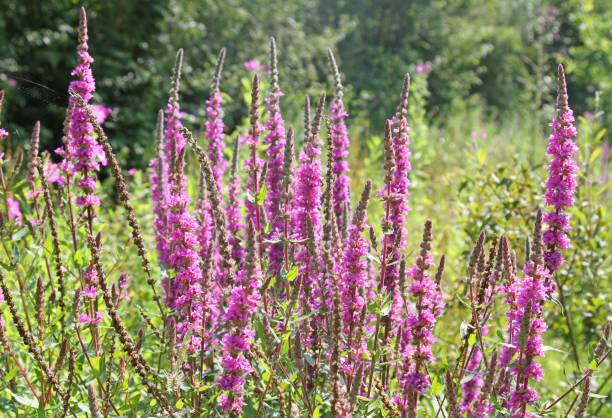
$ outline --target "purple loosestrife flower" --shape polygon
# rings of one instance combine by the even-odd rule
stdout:
[[[183,51],[178,49],[173,71],[169,101],[163,113],[163,117],[158,118],[158,148],[156,157],[150,161],[152,193],[157,249],[160,262],[165,265],[169,265],[170,251],[168,217],[170,192],[173,188],[172,182],[175,178],[185,185],[184,176],[181,167],[179,177],[172,174],[178,171],[176,165],[177,157],[183,150],[185,142],[179,130],[182,125],[180,118],[179,98],[180,80],[182,67]]]
[[[322,165],[320,160],[322,144],[319,135],[320,124],[326,96],[322,94],[314,124],[309,137],[305,139],[305,143],[299,157],[299,165],[296,172],[293,200],[293,208],[291,216],[291,229],[294,239],[301,240],[307,240],[309,236],[309,221],[311,225],[315,244],[320,241],[321,231],[321,215],[319,211],[321,203],[322,189]],[[316,260],[312,260],[306,242],[304,242],[297,251],[296,260],[298,262],[302,281],[302,291],[307,293],[304,302],[313,309],[317,309],[315,285],[318,281],[320,274],[310,271],[312,261],[320,265]]]
[[[227,309],[224,314],[224,318],[229,327],[229,331],[222,339],[222,361],[223,373],[218,380],[218,385],[224,392],[219,398],[222,407],[226,413],[233,413],[240,415],[245,404],[243,396],[243,391],[247,376],[253,372],[252,367],[244,354],[250,352],[255,333],[250,324],[252,317],[256,312],[261,300],[259,289],[263,276],[259,266],[257,243],[255,239],[255,232],[253,224],[249,224],[248,239],[247,245],[248,251],[247,259],[236,275],[236,284],[230,294]]]
[[[544,216],[544,223],[548,226],[543,235],[543,240],[546,245],[544,256],[545,265],[551,273],[555,272],[564,261],[559,250],[570,248],[570,243],[567,233],[570,229],[570,217],[565,213],[567,208],[573,205],[574,195],[576,188],[576,175],[578,167],[573,159],[577,151],[577,146],[573,140],[577,133],[576,129],[573,124],[574,120],[573,111],[569,108],[567,90],[563,66],[559,64],[558,71],[557,115],[552,122],[552,134],[549,139],[548,154],[552,156],[552,160],[549,165],[549,177],[546,185],[545,202],[554,208]]]
[[[94,308],[95,304],[94,301],[97,297],[98,275],[96,269],[92,266],[90,266],[84,271],[83,276],[84,286],[82,290],[82,294],[85,298],[89,299],[89,303],[84,306],[85,312],[80,314],[79,323],[89,325],[96,325],[100,323],[103,317],[102,312],[98,311]]]
[[[341,267],[341,273],[339,287],[341,298],[343,322],[344,326],[343,332],[347,343],[347,348],[350,352],[349,357],[343,368],[353,376],[359,364],[355,360],[362,359],[366,349],[367,339],[359,338],[363,311],[368,302],[368,266],[367,257],[370,247],[370,242],[363,234],[368,227],[367,220],[367,207],[370,195],[372,183],[368,180],[355,213],[353,220],[348,230],[348,236],[344,245],[344,255]]]
[[[340,74],[333,54],[330,48],[328,55],[335,82],[335,96],[333,101],[330,106],[331,111],[330,120],[331,140],[332,146],[331,151],[333,164],[332,168],[334,175],[333,195],[334,207],[334,212],[339,225],[345,217],[344,213],[347,209],[350,199],[350,192],[349,190],[350,180],[347,174],[349,170],[347,158],[349,154],[349,147],[350,143],[345,120],[348,115],[343,103],[343,97],[344,93]]]
[[[529,387],[529,380],[540,380],[544,377],[542,367],[534,360],[543,355],[542,346],[542,335],[547,328],[542,316],[542,310],[549,288],[546,283],[549,277],[549,270],[543,265],[542,248],[542,236],[541,232],[542,214],[540,209],[537,214],[531,259],[524,267],[524,277],[518,280],[513,288],[514,294],[510,297],[512,301],[511,310],[507,315],[509,324],[508,338],[514,338],[508,343],[514,347],[514,352],[504,352],[504,362],[511,358],[510,362],[514,363],[510,370],[517,384],[513,385],[506,407],[511,410],[515,417],[535,416],[526,412],[527,406],[538,400],[538,394],[533,388]]]
[[[86,207],[99,206],[100,200],[94,193],[96,182],[95,172],[99,170],[101,165],[106,165],[106,158],[102,149],[94,137],[93,128],[84,109],[77,105],[76,99],[72,95],[69,99],[69,116],[67,138],[64,149],[59,152],[64,158],[64,163],[63,167],[68,177],[74,177],[77,173],[81,175],[77,182],[77,186],[83,194],[77,197],[77,205]],[[69,90],[81,96],[86,103],[90,101],[95,90],[95,82],[92,72],[91,66],[93,59],[88,51],[87,19],[85,9],[81,7],[79,27],[78,63],[70,74],[77,78],[70,83]]]
[[[219,86],[225,57],[225,49],[221,49],[216,63],[211,86],[211,94],[206,103],[207,120],[204,125],[205,137],[208,143],[208,154],[214,179],[220,193],[223,189],[222,179],[227,166],[223,153],[224,147],[224,130],[222,102],[222,97]],[[214,228],[213,216],[210,205],[210,201],[206,196],[205,179],[200,177],[200,193],[196,204],[196,208],[200,229],[199,233],[200,255],[203,260],[208,257],[208,251],[212,251],[212,277],[220,277],[219,271],[219,253],[218,248],[211,244],[213,238]]]
[[[267,133],[264,142],[267,147],[268,169],[266,182],[267,192],[265,206],[268,219],[271,223],[271,238],[279,238],[282,234],[284,222],[280,212],[281,206],[283,168],[285,139],[285,132],[284,121],[280,109],[280,99],[283,94],[279,87],[276,45],[274,38],[270,39],[270,72],[272,87],[271,92],[265,100],[268,117],[263,127]],[[270,246],[269,254],[270,260],[270,269],[274,272],[278,271],[283,259],[283,243],[275,243]]]
[[[182,69],[183,53],[183,49],[178,49],[172,79],[172,85],[168,102],[164,111],[164,132],[162,140],[163,147],[162,172],[168,185],[168,189],[172,190],[176,182],[182,183],[182,187],[186,187],[185,177],[183,171],[183,167],[179,166],[182,162],[181,153],[182,155],[185,145],[185,140],[179,131],[182,127],[179,99],[180,81]]]
[[[200,283],[201,278],[200,259],[197,249],[199,244],[197,235],[198,224],[188,209],[190,199],[180,182],[175,182],[168,201],[167,223],[168,243],[168,264],[175,272],[167,298],[169,306],[176,309],[187,308],[191,307],[192,299],[200,296],[202,291]],[[178,329],[188,324],[181,324],[176,326]],[[194,318],[187,318],[189,322]]]
[[[403,400],[399,405],[415,412],[418,395],[424,393],[431,383],[427,371],[427,364],[433,361],[432,345],[436,341],[433,332],[437,318],[441,315],[444,307],[444,296],[438,283],[430,278],[428,271],[433,264],[431,252],[432,237],[431,232],[431,221],[427,220],[425,224],[420,253],[414,265],[409,269],[408,274],[412,278],[412,283],[408,291],[416,301],[415,307],[407,316],[403,325],[403,331],[411,334],[410,338],[401,338],[405,341],[409,341],[410,345],[403,344],[401,348],[402,363],[399,382]]]
[[[186,177],[184,173],[184,158],[185,140],[180,130],[182,126],[180,108],[178,99],[183,51],[178,50],[169,101],[165,109],[164,134],[162,139],[163,149],[161,172],[164,177],[169,191],[164,202],[166,207],[165,212],[166,226],[163,239],[166,243],[167,254],[163,255],[168,265],[175,273],[170,283],[166,283],[166,301],[171,308],[179,310],[183,316],[184,322],[177,324],[177,332],[184,332],[192,325],[198,322],[197,315],[199,311],[192,308],[192,302],[201,296],[202,291],[200,282],[201,278],[200,259],[198,252],[199,242],[198,236],[199,226],[196,220],[189,212],[189,204],[191,200],[186,190]]]
[[[396,113],[392,121],[391,146],[394,158],[394,168],[390,184],[389,209],[389,219],[391,231],[385,235],[387,259],[384,284],[391,293],[395,287],[399,272],[399,263],[405,248],[406,227],[404,221],[409,209],[407,200],[409,192],[409,180],[408,176],[411,169],[409,142],[409,129],[406,115],[410,82],[410,76],[406,74],[404,81],[400,102]]]

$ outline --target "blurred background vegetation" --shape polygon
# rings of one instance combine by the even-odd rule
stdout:
[[[335,49],[348,91],[347,103],[356,126],[380,132],[396,103],[403,73],[422,73],[423,95],[420,105],[426,124],[444,127],[452,123],[448,120],[475,114],[501,127],[544,135],[552,111],[555,65],[562,61],[569,75],[570,96],[575,113],[591,115],[611,105],[610,75],[612,71],[610,41],[612,2],[605,0],[290,0],[75,1],[0,0],[0,87],[6,89],[9,103],[4,124],[14,132],[13,138],[25,140],[36,119],[42,120],[44,146],[57,147],[67,100],[66,91],[75,57],[78,6],[85,4],[89,13],[90,49],[95,59],[94,74],[97,80],[97,100],[115,109],[107,127],[116,147],[129,147],[130,161],[144,167],[157,109],[165,103],[171,66],[177,47],[185,48],[186,63],[182,101],[190,123],[201,123],[214,61],[221,46],[228,50],[222,90],[235,100],[226,105],[229,132],[239,124],[246,110],[240,94],[243,78],[251,76],[242,63],[255,58],[265,69],[269,35],[276,36],[279,44],[282,86],[285,92],[284,110],[289,120],[298,120],[304,93],[318,94],[326,86],[329,93],[329,73],[325,51],[329,47]],[[353,132],[364,140],[368,132]],[[606,115],[601,123],[610,125]]]
[[[408,218],[410,252],[417,248],[423,219],[433,219],[436,255],[448,255],[447,293],[451,294],[438,348],[443,363],[458,340],[460,323],[468,318],[460,297],[467,291],[463,278],[470,248],[482,227],[490,234],[506,233],[521,258],[524,238],[530,235],[537,206],[541,206],[547,161],[545,154],[550,120],[554,113],[557,63],[564,63],[568,76],[570,103],[577,117],[580,172],[578,198],[573,214],[572,249],[556,279],[561,292],[547,312],[551,331],[547,332],[543,400],[561,392],[590,361],[592,347],[611,311],[610,276],[609,146],[608,142],[611,61],[612,0],[224,0],[146,1],[0,0],[0,86],[8,93],[2,121],[14,146],[26,145],[35,120],[42,120],[42,146],[50,150],[59,146],[71,71],[76,61],[76,29],[80,4],[88,9],[90,44],[98,90],[94,102],[110,105],[114,113],[104,124],[125,168],[144,168],[151,154],[156,113],[165,104],[176,48],[186,49],[181,101],[188,127],[201,127],[215,59],[220,48],[228,48],[222,84],[228,137],[245,131],[251,73],[243,63],[256,59],[261,74],[266,74],[269,35],[277,36],[285,119],[300,130],[303,94],[332,93],[326,50],[331,47],[335,51],[345,82],[351,141],[350,165],[354,190],[359,190],[368,176],[378,188],[382,179],[382,132],[385,120],[396,107],[404,72],[413,74],[409,120],[412,131],[411,213]],[[146,172],[138,171],[131,176],[132,190],[141,219],[150,224],[151,218]],[[593,416],[609,416],[612,373],[603,370],[593,391],[601,396],[592,402]],[[380,202],[371,202],[371,222],[379,229]],[[121,208],[113,208],[109,198],[109,225],[121,221]],[[124,265],[128,272],[137,262],[134,254]],[[102,186],[112,195],[112,185],[105,181]],[[117,229],[117,236],[127,233],[128,227]]]

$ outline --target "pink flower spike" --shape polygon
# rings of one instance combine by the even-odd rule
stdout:
[[[577,175],[578,167],[574,159],[577,152],[577,146],[573,140],[577,133],[573,123],[574,117],[568,103],[567,89],[563,67],[559,64],[558,73],[557,114],[551,123],[552,133],[549,139],[548,153],[552,158],[549,167],[549,177],[546,185],[545,202],[553,208],[544,216],[544,222],[547,226],[544,236],[546,247],[544,255],[544,261],[550,273],[554,273],[565,260],[559,250],[570,248],[570,242],[567,233],[570,229],[569,220],[566,210],[573,204],[577,181]]]

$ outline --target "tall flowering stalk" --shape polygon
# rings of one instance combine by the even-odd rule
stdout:
[[[160,263],[168,265],[168,252],[166,236],[167,221],[166,212],[167,207],[166,204],[169,199],[169,194],[167,176],[167,167],[164,163],[164,144],[163,140],[164,130],[164,112],[160,109],[158,115],[156,134],[157,134],[156,147],[156,157],[149,162],[150,172],[150,179],[152,202],[154,217],[153,221],[155,233],[157,250]]]
[[[249,194],[246,199],[245,204],[250,219],[252,219],[258,236],[260,235],[262,224],[262,214],[260,204],[262,202],[257,202],[262,180],[260,177],[261,173],[261,169],[263,161],[258,157],[258,151],[261,129],[259,118],[260,100],[259,78],[256,73],[253,78],[251,94],[250,125],[250,129],[246,141],[249,148],[250,158],[244,162],[248,170],[247,190]]]
[[[213,76],[211,87],[211,94],[206,103],[207,120],[204,125],[205,138],[208,143],[208,156],[213,174],[218,190],[223,190],[223,176],[228,164],[223,156],[224,144],[224,128],[222,102],[222,96],[219,88],[225,56],[224,47],[219,53]],[[200,226],[199,231],[200,255],[203,260],[211,256],[211,268],[214,276],[218,276],[218,252],[212,241],[214,230],[213,216],[210,206],[210,201],[207,197],[203,178],[200,178],[200,191],[196,205],[197,216]],[[214,254],[208,254],[210,249]]]
[[[265,100],[268,117],[263,127],[267,133],[264,142],[267,147],[268,169],[266,182],[267,192],[265,206],[268,219],[271,223],[271,237],[278,238],[282,235],[284,223],[281,212],[282,183],[285,139],[285,132],[284,121],[280,109],[280,100],[283,95],[279,85],[279,76],[276,43],[273,36],[270,40],[270,65],[271,91]],[[283,259],[283,243],[274,243],[269,247],[270,269],[275,272],[279,269]]]
[[[0,90],[0,115],[2,114],[2,110],[4,99],[5,94],[4,90]],[[2,140],[7,137],[8,137],[8,131],[6,131],[6,129],[0,127],[0,140]],[[0,152],[0,160],[1,160],[3,156],[3,152]]]
[[[218,381],[218,385],[223,392],[219,398],[221,406],[226,413],[233,413],[240,415],[245,404],[243,393],[246,377],[254,371],[245,355],[250,352],[255,333],[250,324],[251,318],[255,313],[261,301],[259,290],[263,276],[259,266],[257,242],[256,243],[254,226],[250,223],[247,238],[247,259],[236,275],[236,285],[231,292],[224,318],[228,325],[229,330],[222,340],[222,361],[223,372]]]
[[[223,47],[219,54],[216,65],[211,86],[211,94],[206,103],[206,109],[207,119],[205,123],[205,136],[208,143],[208,155],[216,182],[220,191],[221,189],[223,175],[227,167],[227,162],[224,157],[223,153],[224,147],[224,128],[222,102],[222,97],[220,89],[220,82],[225,56],[225,50]]]
[[[322,193],[321,179],[322,175],[322,165],[320,160],[322,144],[320,138],[319,133],[326,95],[322,94],[313,126],[298,159],[300,163],[295,176],[295,193],[293,197],[293,210],[291,216],[291,228],[294,239],[303,241],[309,239],[309,230],[312,230],[314,243],[318,243],[321,231],[321,215],[319,211]],[[304,293],[303,302],[315,310],[317,306],[317,292],[315,286],[318,282],[319,274],[312,271],[311,261],[319,264],[312,257],[308,249],[308,245],[305,243],[298,248],[295,258],[299,265],[302,289]]]
[[[179,102],[180,77],[182,66],[183,52],[181,48],[177,53],[169,101],[165,109],[164,134],[162,139],[163,147],[163,153],[160,164],[162,177],[165,181],[168,192],[165,203],[165,211],[166,227],[161,238],[164,242],[162,248],[168,252],[159,256],[174,271],[174,277],[170,278],[165,287],[167,304],[180,312],[184,321],[177,324],[177,330],[184,333],[198,318],[199,309],[193,309],[193,300],[200,297],[202,291],[201,286],[201,271],[200,266],[198,230],[199,225],[189,211],[189,206],[191,199],[186,190],[186,177],[184,171],[184,162],[185,140],[181,132],[182,126]]]
[[[415,301],[415,308],[408,313],[403,326],[402,337],[401,355],[402,359],[399,378],[399,383],[401,394],[396,400],[404,414],[410,417],[416,417],[416,409],[418,401],[418,396],[423,394],[432,385],[427,372],[427,365],[433,361],[432,347],[435,341],[433,332],[437,318],[441,316],[444,305],[444,295],[441,290],[440,283],[433,280],[429,275],[428,271],[433,264],[431,252],[432,234],[431,235],[432,225],[430,220],[425,223],[420,253],[414,265],[409,269],[408,275],[413,280],[408,292]]]
[[[365,308],[369,302],[368,285],[368,265],[367,258],[370,248],[369,240],[363,234],[368,227],[367,218],[367,208],[370,196],[372,183],[368,180],[361,196],[360,201],[348,231],[348,235],[344,245],[344,256],[342,261],[339,288],[341,299],[343,330],[348,356],[342,367],[349,381],[354,378],[358,367],[363,366],[361,361],[367,349],[367,339],[363,338],[363,327]],[[359,385],[360,381],[353,383]]]
[[[404,80],[400,102],[395,115],[391,122],[391,146],[393,157],[393,171],[386,195],[388,215],[388,225],[384,226],[390,230],[385,233],[385,240],[383,244],[386,252],[386,263],[382,281],[389,291],[394,290],[399,274],[399,264],[405,248],[406,227],[404,221],[409,209],[408,205],[409,181],[408,175],[411,169],[409,145],[410,141],[407,114],[408,97],[410,84],[410,77],[407,73]]]
[[[334,180],[333,190],[334,212],[339,226],[343,219],[346,219],[346,213],[350,200],[350,180],[348,176],[349,168],[347,158],[349,154],[349,147],[350,143],[347,129],[345,121],[348,115],[343,103],[344,89],[341,80],[341,76],[335,58],[331,49],[328,49],[328,55],[335,83],[335,95],[330,107],[331,112],[330,117],[331,122],[330,126],[332,147],[331,151],[332,153]]]
[[[229,243],[232,248],[232,257],[237,265],[241,261],[244,255],[244,249],[241,245],[241,239],[240,235],[243,229],[242,216],[240,209],[239,193],[241,185],[241,179],[238,172],[239,154],[239,138],[236,138],[234,143],[230,178],[228,186],[228,203],[225,208],[225,214],[227,221],[227,228],[230,236]]]
[[[180,81],[182,66],[183,52],[180,48],[177,53],[172,78],[169,100],[163,112],[163,118],[158,120],[158,146],[156,156],[150,161],[153,207],[155,218],[157,251],[160,263],[164,265],[169,265],[170,247],[168,225],[168,207],[173,178],[179,179],[183,185],[185,182],[184,175],[176,176],[171,175],[176,171],[176,157],[184,147],[184,140],[178,131],[182,125],[180,118],[179,97]]]
[[[40,121],[36,121],[33,130],[32,136],[30,142],[30,160],[28,170],[28,175],[27,180],[31,187],[31,195],[34,199],[41,193],[36,187],[36,160],[38,156],[39,151],[40,139],[40,127],[41,129]]]
[[[99,170],[101,165],[106,165],[106,158],[102,149],[94,137],[93,127],[85,111],[82,106],[78,106],[74,97],[70,95],[69,106],[67,140],[63,149],[59,153],[64,157],[63,168],[68,177],[73,178],[78,175],[77,187],[81,190],[81,195],[77,196],[77,205],[87,207],[92,217],[92,208],[100,204],[99,198],[94,194],[96,183],[95,173]],[[87,20],[85,8],[80,8],[80,15],[77,53],[79,62],[70,74],[76,78],[69,84],[69,90],[75,92],[88,104],[95,91],[95,82],[92,72],[91,66],[93,59],[88,51],[88,43]]]
[[[168,305],[173,308],[179,310],[184,309],[187,316],[187,322],[178,326],[179,331],[183,331],[194,318],[188,318],[192,314],[196,315],[197,311],[191,311],[193,298],[200,296],[202,291],[200,282],[201,278],[200,259],[198,252],[199,242],[197,234],[198,224],[194,217],[189,213],[189,204],[191,200],[185,191],[184,186],[179,179],[183,174],[175,171],[168,201],[167,223],[168,243],[168,266],[173,269],[175,274],[171,281],[170,286],[165,288]]]
[[[542,315],[543,305],[548,292],[547,281],[549,273],[543,263],[541,226],[542,220],[542,212],[538,211],[534,232],[533,248],[530,259],[526,264],[523,270],[524,276],[517,281],[514,289],[509,289],[515,293],[512,298],[514,302],[511,311],[507,314],[509,323],[508,336],[514,338],[511,345],[513,349],[510,372],[515,379],[515,384],[510,392],[507,406],[512,412],[514,417],[533,417],[537,416],[527,412],[527,406],[535,402],[539,399],[537,392],[529,384],[530,380],[540,380],[544,377],[542,367],[534,360],[543,355],[542,346],[542,336],[547,327]],[[505,353],[506,358],[510,353]]]
[[[390,338],[396,334],[402,316],[400,312],[403,298],[397,285],[399,280],[399,269],[405,246],[405,234],[404,217],[408,210],[407,200],[408,188],[408,175],[410,168],[408,126],[406,116],[410,83],[410,77],[406,73],[404,80],[399,104],[395,116],[387,120],[385,126],[385,160],[384,164],[385,170],[384,188],[379,192],[384,202],[384,217],[382,221],[383,236],[380,260],[380,278],[376,288],[379,292],[384,289],[387,294],[393,298],[391,312],[378,318],[375,331],[374,344],[375,352],[379,347],[379,335],[382,334],[382,347],[387,347]],[[370,389],[372,385],[374,367],[370,372]],[[385,365],[383,374],[387,375],[388,366]],[[399,338],[406,340],[406,335]],[[383,360],[387,363],[385,354]]]
[[[570,221],[566,209],[573,205],[574,195],[576,188],[576,175],[578,168],[574,160],[577,150],[577,146],[573,139],[577,133],[576,129],[573,124],[574,120],[573,113],[569,106],[566,82],[563,66],[559,64],[558,69],[557,114],[551,123],[552,133],[549,139],[548,154],[552,156],[552,160],[549,165],[549,176],[546,186],[545,200],[547,204],[553,207],[543,218],[547,228],[543,235],[543,240],[546,247],[544,254],[544,261],[549,272],[554,273],[564,261],[560,251],[569,247],[570,243],[567,233],[570,229]]]
[[[180,84],[183,59],[183,49],[178,49],[172,79],[172,85],[168,102],[164,111],[165,116],[164,121],[163,151],[164,149],[162,165],[166,171],[164,175],[168,184],[168,189],[172,190],[175,185],[174,183],[179,182],[184,188],[186,185],[185,176],[183,170],[183,160],[181,156],[184,150],[185,145],[185,141],[183,137],[180,133],[182,126],[179,98]]]

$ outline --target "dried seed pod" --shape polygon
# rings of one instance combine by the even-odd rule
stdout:
[[[34,180],[36,172],[36,161],[38,157],[39,150],[40,136],[40,127],[41,129],[40,121],[36,121],[34,126],[33,131],[30,142],[30,154],[29,169],[28,177],[30,181]]]
[[[534,228],[533,245],[531,257],[531,261],[537,266],[541,265],[543,261],[542,233],[542,210],[538,209],[535,223]]]
[[[448,401],[448,413],[451,418],[462,418],[463,414],[458,406],[455,387],[451,375],[448,371],[445,375],[446,389],[446,397]]]
[[[486,234],[483,229],[479,235],[478,239],[472,251],[470,260],[468,268],[468,276],[469,278],[473,277],[476,271],[476,268],[483,249],[485,238],[486,240]]]
[[[435,277],[435,281],[438,286],[440,285],[442,277],[444,272],[445,266],[445,255],[442,255],[439,262]]]
[[[44,312],[45,305],[44,304],[44,284],[43,280],[41,276],[39,276],[37,281],[36,292],[35,304],[36,310],[36,319],[38,330],[38,335],[39,339],[43,340],[43,332],[45,319]]]
[[[212,80],[211,89],[213,91],[219,89],[220,79],[221,81],[221,75],[223,68],[226,52],[225,48],[222,48],[219,53],[218,56]]]
[[[577,408],[575,418],[584,418],[587,410],[589,400],[590,384],[590,376],[587,376],[583,383],[583,388],[579,403]]]
[[[92,418],[102,418],[102,414],[99,407],[97,397],[94,389],[92,384],[88,384],[87,386],[88,392],[88,396],[90,411],[92,415]]]
[[[305,143],[310,137],[311,133],[311,114],[310,116],[311,111],[310,98],[307,94],[307,96],[305,96],[304,105],[304,117],[303,115],[304,123],[304,139]]]

